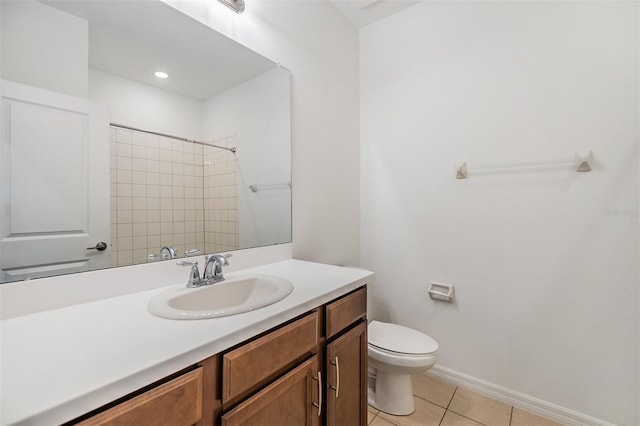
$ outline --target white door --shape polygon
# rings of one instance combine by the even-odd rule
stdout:
[[[108,121],[106,107],[91,101],[12,82],[0,80],[1,114],[0,174],[1,178],[0,203],[0,282],[83,271],[110,266],[110,243],[109,153]],[[105,246],[98,243],[106,243],[106,250],[90,249]]]

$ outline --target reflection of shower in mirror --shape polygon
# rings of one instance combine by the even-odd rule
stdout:
[[[177,254],[204,250],[208,253],[238,249],[237,202],[237,172],[235,150],[230,144],[235,140],[228,138],[220,142],[226,145],[209,144],[118,125],[111,125],[111,213],[112,243],[111,257],[112,267],[168,259],[159,248],[171,247],[171,258],[182,257]]]

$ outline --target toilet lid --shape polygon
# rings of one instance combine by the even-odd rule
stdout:
[[[376,321],[372,321],[368,326],[368,343],[381,349],[392,352],[408,354],[432,354],[438,350],[438,345],[436,341],[430,337],[416,330],[404,326]]]

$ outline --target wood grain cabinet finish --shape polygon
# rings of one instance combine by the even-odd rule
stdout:
[[[325,313],[326,321],[326,337],[330,338],[343,330],[360,319],[366,318],[366,287],[363,287],[337,300],[326,305]]]
[[[326,425],[331,426],[348,426],[366,425],[367,409],[367,323],[363,320],[356,326],[330,343],[326,347],[326,370],[327,392]]]
[[[88,414],[68,423],[86,426],[121,426],[142,425],[165,426],[240,426],[298,426],[302,425],[361,426],[366,424],[367,376],[366,285],[283,325],[278,327],[229,351],[214,355],[193,366],[193,370],[178,376],[148,390],[141,390],[128,399],[87,418]]]
[[[317,355],[301,364],[270,385],[244,401],[236,407],[222,416],[221,422],[222,426],[265,426],[269,425],[286,426],[320,426],[320,418],[319,407],[313,404],[318,404],[321,393],[317,380],[318,370],[318,357]]]
[[[222,426],[250,425],[263,426],[268,425],[289,426],[307,425],[366,426],[367,382],[366,286],[330,303],[292,323],[223,355],[223,409],[232,409],[223,414],[221,421]],[[300,364],[300,355],[307,357],[309,353],[316,353],[313,358]],[[251,396],[258,385],[267,386]],[[274,382],[268,384],[276,375],[283,375]],[[319,334],[325,334],[326,340],[320,340]]]
[[[226,409],[256,389],[294,366],[301,360],[313,353],[317,352],[319,342],[318,329],[318,311],[314,311],[293,322],[223,355],[222,378],[222,400],[223,408]]]
[[[220,383],[220,376],[221,356],[218,354],[201,361],[198,365],[203,370],[203,390],[202,417],[195,426],[208,426],[217,425],[220,414],[222,410]]]
[[[199,368],[187,373],[94,416],[78,424],[84,426],[120,426],[143,425],[166,426],[189,426],[197,423],[202,418],[203,384],[203,369]]]

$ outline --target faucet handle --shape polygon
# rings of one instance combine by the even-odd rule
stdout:
[[[187,285],[188,288],[198,287],[202,285],[202,281],[198,267],[198,262],[194,261],[191,268],[189,278]]]
[[[230,253],[226,253],[228,254],[224,254],[214,255],[218,257],[218,259],[223,261],[222,264],[222,266],[227,266],[229,265],[228,258],[232,257],[232,254]]]
[[[198,256],[196,255],[202,254],[202,250],[198,249],[191,249],[193,250],[188,250],[184,252],[184,256],[187,257]]]
[[[229,265],[228,258],[232,257],[232,253],[228,253],[226,254],[219,254],[205,255],[205,264],[209,264],[209,261],[217,260],[223,266],[227,266]]]

